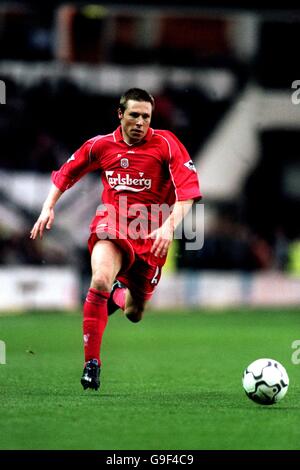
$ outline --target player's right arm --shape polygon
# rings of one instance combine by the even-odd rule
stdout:
[[[30,239],[35,239],[38,235],[42,238],[45,228],[50,229],[54,220],[54,206],[64,191],[70,188],[81,178],[87,173],[101,167],[96,158],[94,158],[91,151],[94,143],[97,139],[97,137],[85,142],[68,160],[58,171],[53,171],[52,176],[52,185],[48,195],[45,201],[40,215],[33,227],[30,234]]]
[[[47,197],[45,201],[40,215],[33,227],[30,233],[30,238],[35,239],[38,235],[42,238],[45,228],[49,230],[53,224],[54,218],[54,207],[56,203],[62,194],[62,193],[53,183]]]

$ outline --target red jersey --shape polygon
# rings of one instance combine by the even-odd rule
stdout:
[[[152,222],[157,217],[157,211],[150,209],[154,206],[165,203],[172,207],[173,202],[201,198],[198,177],[192,161],[185,147],[171,131],[149,129],[143,141],[130,145],[123,140],[121,125],[113,133],[94,137],[85,142],[68,160],[59,170],[52,173],[52,181],[62,192],[71,187],[86,173],[96,170],[101,170],[101,176],[103,185],[102,202],[105,206],[112,205],[118,214],[122,211],[121,199],[127,198],[126,212],[121,215],[126,217],[127,223],[135,217],[130,212],[130,208],[142,205],[147,208],[147,218]],[[149,250],[148,246],[143,248]],[[91,231],[95,231],[95,226]]]
[[[62,192],[71,187],[85,174],[97,169],[102,170],[102,181],[104,188],[102,196],[102,202],[118,206],[119,197],[126,194],[129,207],[136,203],[145,205],[166,203],[173,204],[176,200],[181,201],[201,198],[198,180],[194,165],[187,151],[181,142],[170,131],[149,129],[142,142],[130,145],[123,140],[120,126],[111,134],[94,137],[85,142],[69,159],[59,170],[52,173],[52,181]]]

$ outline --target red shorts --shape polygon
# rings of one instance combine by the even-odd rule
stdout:
[[[92,221],[90,228],[91,233],[88,242],[88,247],[91,254],[95,244],[100,240],[109,240],[119,246],[123,254],[123,260],[122,267],[116,278],[126,285],[129,289],[133,298],[143,301],[149,300],[153,295],[155,288],[158,284],[161,276],[161,269],[166,260],[166,256],[158,258],[150,251],[154,240],[141,238],[133,239],[124,236],[118,228],[110,226],[106,213],[102,212],[96,215]]]

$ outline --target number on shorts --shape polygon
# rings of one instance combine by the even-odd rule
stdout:
[[[155,273],[151,281],[151,284],[158,284],[158,280],[157,278],[160,272],[160,269],[158,265],[156,268],[156,269]]]

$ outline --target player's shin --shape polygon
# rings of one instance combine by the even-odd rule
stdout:
[[[90,287],[83,308],[83,326],[84,352],[85,362],[86,362],[92,359],[97,359],[99,365],[101,364],[100,353],[102,339],[108,320],[107,303],[110,293],[98,291],[99,290]]]

